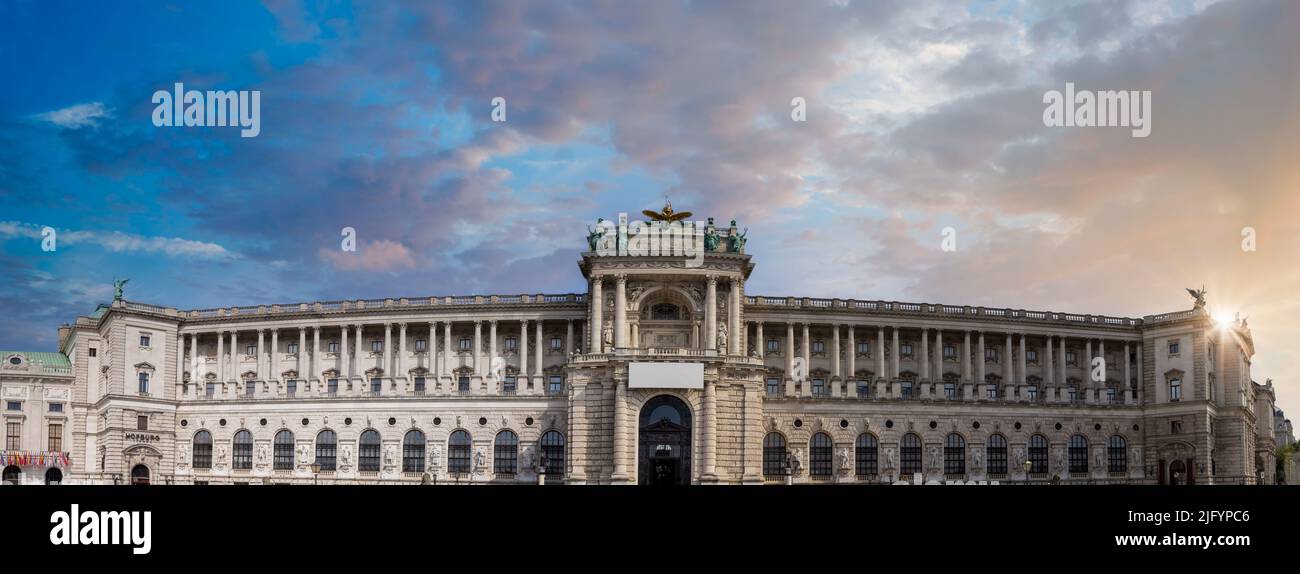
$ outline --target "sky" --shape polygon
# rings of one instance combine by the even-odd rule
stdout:
[[[583,292],[576,260],[594,219],[672,205],[749,229],[747,249],[757,263],[747,293],[963,304],[1137,317],[1191,308],[1184,288],[1205,286],[1212,312],[1247,315],[1256,345],[1254,379],[1274,378],[1282,408],[1300,414],[1300,160],[1300,3],[1283,0],[940,1],[366,2],[317,1],[118,3],[0,0],[0,277],[0,349],[55,350],[58,326],[112,299],[114,278],[130,278],[126,298],[185,309],[377,297]],[[1151,91],[1151,134],[1137,139],[1128,128],[1045,126],[1043,95],[1069,83],[1082,89]],[[194,90],[258,90],[261,133],[245,139],[235,127],[155,127],[153,94],[179,82]],[[344,227],[356,230],[356,252],[340,250]],[[46,226],[56,230],[56,249],[41,249]],[[497,97],[505,99],[505,121],[492,121]],[[792,119],[794,98],[802,98],[805,122]],[[957,249],[941,249],[947,227]],[[1255,250],[1242,249],[1247,227]]]

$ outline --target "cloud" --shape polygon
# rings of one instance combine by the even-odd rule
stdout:
[[[180,258],[217,259],[234,259],[240,257],[218,244],[174,237],[150,237],[124,233],[119,231],[78,231],[66,230],[55,230],[56,248],[67,245],[93,245],[111,252],[122,253],[157,253]],[[9,238],[19,237],[40,240],[45,237],[42,231],[44,226],[28,223],[12,221],[0,221],[0,237]]]
[[[410,268],[416,265],[412,251],[402,244],[384,239],[366,243],[359,242],[357,250],[352,252],[345,252],[340,249],[330,250],[323,248],[319,251],[320,258],[330,263],[336,269],[347,271],[393,271],[403,268]]]
[[[92,103],[77,104],[66,108],[38,114],[34,117],[40,120],[46,121],[67,129],[79,129],[85,127],[95,127],[100,119],[113,118],[112,110],[106,108],[102,102],[90,102]]]

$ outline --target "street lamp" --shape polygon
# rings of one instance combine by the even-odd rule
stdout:
[[[313,473],[314,485],[318,485],[318,476],[321,466],[318,461],[314,461],[310,466],[312,473]]]
[[[1033,463],[1027,458],[1022,465],[1025,475],[1025,481],[1027,485],[1030,480],[1030,473],[1032,469]]]

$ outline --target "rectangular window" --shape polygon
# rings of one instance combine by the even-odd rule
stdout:
[[[256,381],[246,381],[245,384],[245,397],[250,398],[254,397],[256,390]]]
[[[213,398],[215,395],[216,383],[212,382],[208,382],[206,385],[206,398]]]
[[[22,403],[19,401],[6,401],[6,410],[11,411],[22,411]]]
[[[824,379],[813,379],[811,389],[813,396],[821,397],[828,396],[829,392],[826,383]]]
[[[780,389],[780,379],[773,377],[766,378],[766,394],[769,396],[777,396],[781,394]]]
[[[48,408],[49,412],[60,413],[64,412],[64,403],[49,403]]]
[[[458,345],[459,350],[466,351],[472,350],[472,343],[471,339],[467,338],[460,338]]]
[[[902,398],[911,398],[913,395],[913,384],[910,382],[901,382],[900,385],[901,394]]]
[[[1071,351],[1066,351],[1066,361],[1067,365],[1077,365],[1077,361],[1076,357],[1075,352]]]
[[[1111,386],[1106,389],[1108,402],[1113,403],[1118,402],[1117,390]]]
[[[296,380],[291,379],[286,381],[286,397],[292,397],[296,396],[297,382]]]
[[[995,384],[986,384],[986,398],[990,400],[996,400],[998,397],[998,386]]]
[[[867,342],[856,342],[856,354],[863,356],[869,356],[870,352],[870,344]]]
[[[1179,401],[1181,398],[1181,383],[1180,379],[1170,379],[1169,384],[1169,401]]]
[[[911,358],[913,355],[913,347],[911,343],[903,343],[900,347],[900,356],[904,358]]]
[[[138,373],[138,393],[148,393],[148,382],[149,377],[148,373],[140,372],[142,373]]]
[[[470,393],[470,376],[463,375],[458,378],[458,391],[461,393]]]
[[[547,389],[547,394],[557,395],[562,393],[564,389],[563,378],[561,375],[552,375],[548,378]]]
[[[327,392],[329,396],[336,396],[338,389],[338,379],[332,378],[327,380]]]
[[[254,356],[257,354],[257,347],[254,343],[246,346],[245,355]]]
[[[1066,388],[1068,389],[1068,393],[1067,397],[1070,402],[1077,402],[1079,399],[1078,389],[1077,385],[1070,385]]]
[[[944,395],[946,399],[953,400],[957,398],[957,394],[956,387],[955,383],[944,383]]]
[[[423,352],[427,350],[427,341],[424,339],[415,339],[415,352]]]
[[[766,343],[766,348],[768,353],[780,353],[780,342],[775,339],[768,339]]]
[[[946,360],[956,360],[957,356],[956,350],[955,346],[951,345],[944,345],[943,350],[943,358]]]
[[[1029,385],[1026,389],[1027,396],[1028,400],[1033,401],[1037,400],[1038,396],[1038,390],[1036,385]]]
[[[1036,364],[1038,360],[1037,351],[1035,350],[1026,350],[1025,354],[1027,363]]]
[[[517,391],[517,377],[512,375],[508,375],[504,377],[502,388],[502,393],[508,395],[514,395]]]
[[[61,452],[62,448],[62,424],[51,423],[48,427],[48,450],[51,452]]]
[[[93,347],[88,348],[88,353],[89,357],[96,357],[97,355],[97,348]]]
[[[563,342],[561,338],[557,337],[552,337],[550,340],[550,349],[557,351],[562,350],[563,346]]]
[[[505,349],[509,351],[514,351],[518,350],[518,339],[515,337],[507,337],[505,340]]]
[[[377,340],[371,340],[371,352],[376,353],[383,353],[383,341]]]
[[[857,381],[856,386],[856,390],[858,398],[870,398],[871,386],[869,382],[863,381]]]
[[[150,335],[142,334],[140,337],[140,347],[150,347],[151,340]]]
[[[370,395],[380,395],[382,391],[382,380],[379,378],[372,378],[370,386]]]
[[[825,345],[824,341],[819,340],[815,340],[812,344],[812,349],[811,349],[813,353],[825,353]]]
[[[999,362],[999,356],[998,349],[994,348],[985,348],[985,360],[989,362]]]
[[[414,392],[417,394],[424,394],[426,389],[426,379],[423,377],[414,377]]]
[[[137,416],[137,430],[148,430],[148,416],[144,415],[139,415],[141,416]]]
[[[1168,344],[1168,351],[1169,355],[1178,355],[1180,351],[1180,347],[1179,340],[1170,340]]]
[[[287,348],[287,354],[298,354],[298,343],[288,343]]]
[[[340,343],[335,341],[330,341],[327,345],[327,352],[332,353],[340,353]]]
[[[6,435],[6,450],[13,451],[18,451],[22,450],[21,437],[21,423],[17,422],[8,422],[6,426],[7,430]]]
[[[1176,434],[1181,433],[1182,428],[1181,421],[1174,420],[1176,421],[1171,421],[1171,433]]]

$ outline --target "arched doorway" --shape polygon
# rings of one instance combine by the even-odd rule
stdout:
[[[1181,460],[1173,460],[1169,466],[1169,485],[1177,485],[1186,484],[1186,468],[1184,462]]]
[[[691,481],[691,413],[686,403],[677,397],[661,394],[649,400],[642,407],[639,419],[639,485],[689,485]]]
[[[14,465],[11,465],[4,468],[2,476],[3,483],[16,485],[21,483],[21,471],[19,467]]]
[[[45,484],[50,485],[56,485],[62,483],[62,472],[57,468],[49,468],[45,474]]]
[[[150,471],[148,467],[142,464],[140,464],[133,467],[131,471],[131,485],[146,485],[150,484]]]

